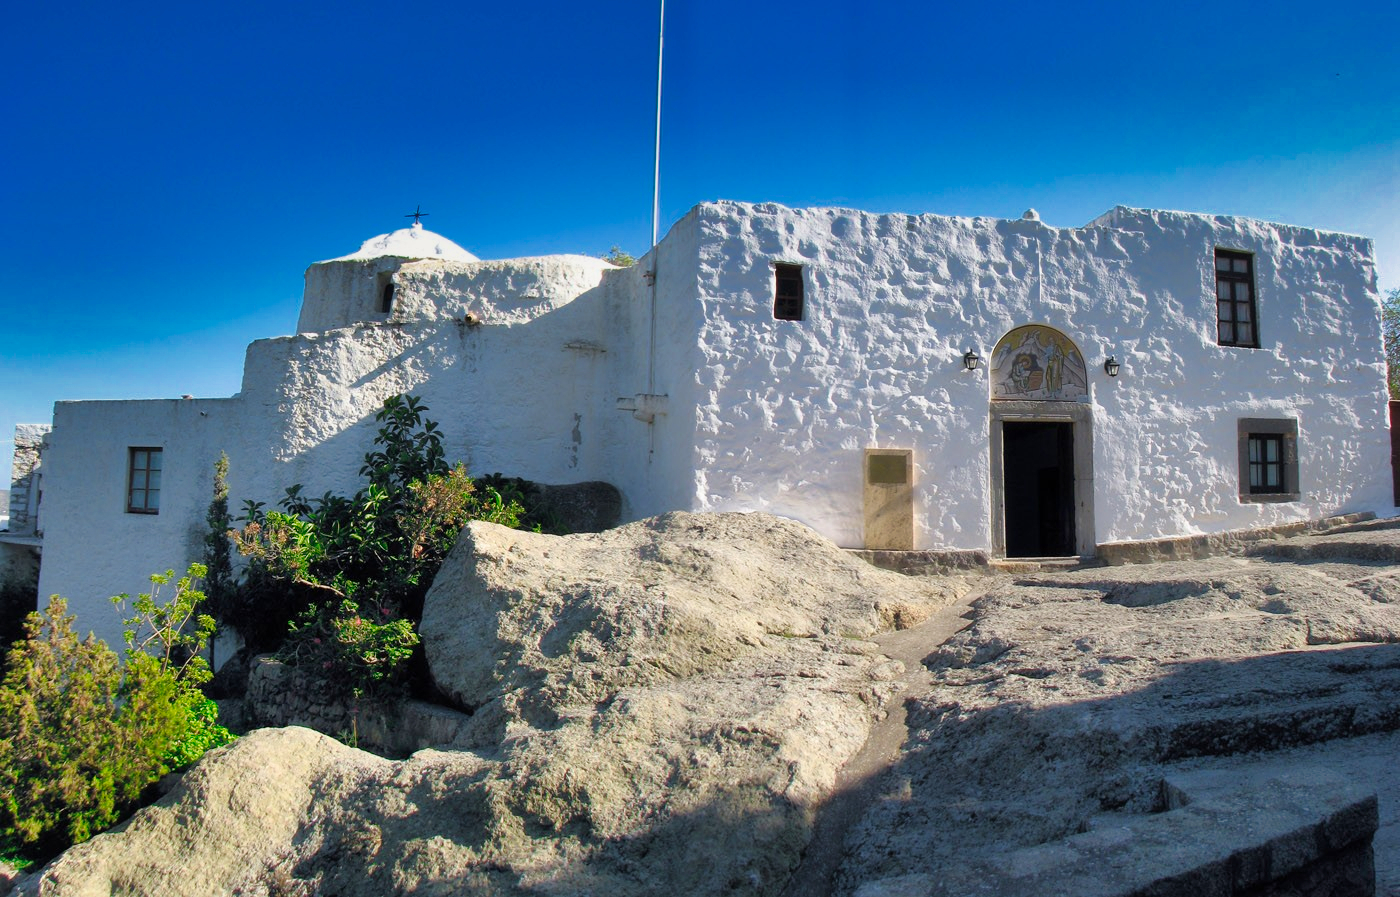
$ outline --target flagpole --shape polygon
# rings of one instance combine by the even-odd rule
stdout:
[[[652,248],[656,246],[658,239],[659,211],[659,183],[661,132],[662,63],[664,47],[664,10],[665,0],[660,0],[660,14],[658,40],[657,95],[656,107],[654,183],[652,221]]]

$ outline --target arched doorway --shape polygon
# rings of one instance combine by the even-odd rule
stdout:
[[[990,359],[990,436],[992,459],[992,503],[994,554],[1009,557],[1055,557],[1092,555],[1094,548],[1092,459],[1092,419],[1086,365],[1077,345],[1060,331],[1043,325],[1027,325],[1010,330],[998,341]]]

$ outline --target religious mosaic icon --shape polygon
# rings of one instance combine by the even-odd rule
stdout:
[[[1075,401],[1087,396],[1087,374],[1082,354],[1070,339],[1055,329],[1041,325],[1028,325],[1011,330],[998,342],[993,352],[991,362],[992,397],[996,399]]]

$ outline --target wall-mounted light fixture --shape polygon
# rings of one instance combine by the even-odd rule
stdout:
[[[978,369],[981,359],[975,350],[970,350],[964,354],[962,359],[965,370],[970,371],[974,371]]]
[[[1114,356],[1109,356],[1105,361],[1103,367],[1107,375],[1112,378],[1118,376],[1121,366]]]

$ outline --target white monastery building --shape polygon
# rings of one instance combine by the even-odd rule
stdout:
[[[251,498],[273,505],[296,482],[310,495],[354,492],[383,399],[404,392],[424,397],[449,453],[476,474],[500,472],[549,484],[604,480],[621,490],[624,520],[675,510],[765,511],[798,519],[845,547],[974,550],[997,556],[1094,556],[1099,544],[1245,529],[1361,511],[1393,513],[1383,351],[1372,248],[1368,239],[1246,219],[1118,207],[1081,228],[1048,227],[1031,211],[1019,220],[872,213],[721,201],[695,206],[650,253],[629,269],[574,254],[486,262],[418,225],[367,241],[358,252],[310,266],[296,335],[261,340],[248,347],[241,391],[230,399],[58,402],[40,467],[41,596],[59,592],[101,638],[121,640],[108,595],[147,587],[149,574],[199,559],[215,459],[228,453],[231,507]]]

